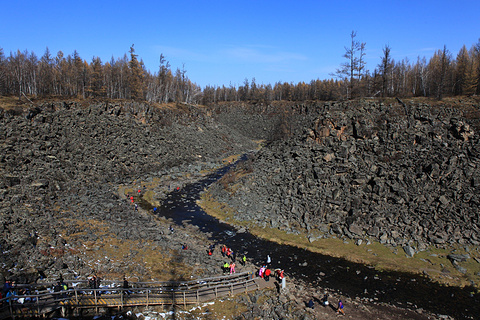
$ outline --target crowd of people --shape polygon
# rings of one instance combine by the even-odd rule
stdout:
[[[272,269],[272,257],[268,254],[265,260],[257,270],[256,275],[268,282],[272,276],[281,284],[283,289],[285,286],[285,277],[284,270],[279,268]],[[227,259],[222,266],[223,274],[231,274],[235,273],[236,261],[236,254],[232,249],[223,244],[220,249],[222,256]],[[325,307],[329,306],[337,312],[335,313],[345,315],[343,301],[339,300],[336,308],[330,305],[329,298],[329,293],[326,292],[320,301],[321,305]],[[208,247],[207,254],[211,257],[215,250],[215,245],[213,244]],[[243,254],[240,263],[245,267],[247,259],[245,254]],[[314,302],[312,298],[307,304],[307,307],[314,308]]]

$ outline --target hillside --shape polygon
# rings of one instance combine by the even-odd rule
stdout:
[[[379,242],[394,251],[412,257],[431,248],[447,248],[448,258],[455,269],[465,276],[463,283],[478,286],[480,276],[478,247],[480,243],[479,196],[480,158],[478,101],[471,99],[434,105],[413,101],[392,101],[388,104],[365,101],[327,103],[310,107],[310,121],[302,123],[303,127],[293,123],[291,134],[283,139],[272,141],[249,159],[239,171],[237,180],[230,174],[228,183],[220,181],[208,193],[217,200],[227,204],[236,212],[235,219],[240,222],[249,221],[262,228],[281,230],[286,234],[303,234],[310,244],[323,239],[339,237],[360,244]],[[292,111],[292,118],[307,118],[298,107]],[[461,262],[471,261],[468,271]],[[423,271],[432,266],[426,261]]]

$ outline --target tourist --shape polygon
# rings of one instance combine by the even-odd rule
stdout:
[[[311,298],[307,304],[307,307],[313,309],[314,309],[314,303],[312,299]]]
[[[10,288],[6,294],[5,298],[9,298],[12,297],[12,301],[16,301],[18,299],[14,297],[16,297],[16,293],[14,289],[12,288]],[[9,303],[10,301],[10,299],[5,300],[6,303]]]
[[[275,272],[276,270],[276,274],[278,281],[281,281],[284,277],[284,270],[280,269],[276,269]]]
[[[226,261],[223,266],[223,270],[224,274],[228,273],[230,266],[230,264]]]
[[[322,303],[324,306],[328,306],[329,305],[329,301],[328,300],[329,295],[326,291],[322,299]]]
[[[264,272],[266,268],[264,267],[266,266],[262,266],[259,270],[259,271],[258,273],[261,278],[265,277],[264,276]]]
[[[339,300],[337,310],[337,314],[341,313],[341,314],[345,315],[345,313],[343,309],[344,307],[342,300]]]
[[[221,249],[222,255],[222,257],[225,257],[226,253],[226,248],[227,250],[226,245],[222,245]]]
[[[123,280],[123,284],[122,288],[125,290],[122,290],[122,294],[126,294],[129,295],[130,293],[131,292],[127,289],[129,289],[129,285],[128,281],[124,275]]]
[[[3,296],[5,297],[9,290],[12,289],[13,286],[11,281],[9,280],[5,280],[5,282],[3,286]]]
[[[269,281],[269,278],[271,274],[271,270],[267,268],[266,268],[264,272],[264,275],[265,281]]]

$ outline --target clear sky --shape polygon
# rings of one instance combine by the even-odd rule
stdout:
[[[357,31],[357,40],[366,43],[367,69],[373,71],[379,62],[384,46],[389,44],[394,60],[408,59],[415,62],[418,56],[428,58],[445,45],[455,58],[461,46],[466,45],[468,49],[480,40],[480,0],[445,0],[359,1],[341,0],[337,1],[285,0],[228,1],[190,0],[148,1],[72,0],[0,0],[0,45],[6,56],[17,50],[33,52],[40,58],[47,47],[54,56],[60,49],[66,56],[76,50],[88,63],[97,55],[103,62],[122,57],[134,43],[136,52],[142,58],[148,70],[153,73],[159,69],[159,57],[162,52],[174,71],[184,66],[188,77],[203,88],[207,85],[241,85],[245,79],[255,78],[257,84],[274,84],[279,81],[295,83],[327,78],[344,60],[345,46],[349,45],[351,31]]]

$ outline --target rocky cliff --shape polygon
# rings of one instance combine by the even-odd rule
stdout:
[[[251,173],[236,181],[237,188],[226,190],[221,182],[210,191],[219,199],[233,206],[238,212],[237,219],[255,221],[259,225],[282,229],[288,232],[306,232],[311,240],[338,235],[360,240],[374,239],[386,244],[408,247],[412,254],[428,245],[459,244],[480,245],[480,219],[478,213],[480,201],[480,149],[478,129],[479,105],[471,102],[460,105],[446,103],[434,105],[397,100],[387,104],[370,101],[335,102],[293,108],[290,135],[271,142],[257,153],[244,165]],[[300,123],[296,122],[299,117],[309,121]],[[307,117],[300,110],[309,109]]]
[[[143,241],[152,241],[152,247],[158,246],[158,252],[166,252],[172,246],[152,218],[133,210],[131,205],[118,190],[120,185],[138,186],[133,181],[146,181],[155,177],[188,175],[193,176],[221,165],[224,157],[245,152],[257,146],[232,129],[213,121],[205,109],[186,105],[160,109],[137,103],[97,103],[84,106],[71,102],[42,103],[27,109],[0,109],[0,219],[1,275],[23,282],[45,277],[55,279],[61,274],[67,279],[79,276],[86,276],[93,271],[125,273],[129,270],[142,270],[143,266],[135,265],[134,257],[137,247],[126,249],[125,256],[119,256],[119,242],[128,241],[137,246]],[[107,247],[115,246],[117,250],[104,261],[90,261],[84,252],[95,251],[102,252]],[[101,240],[111,236],[113,243],[101,244]]]

